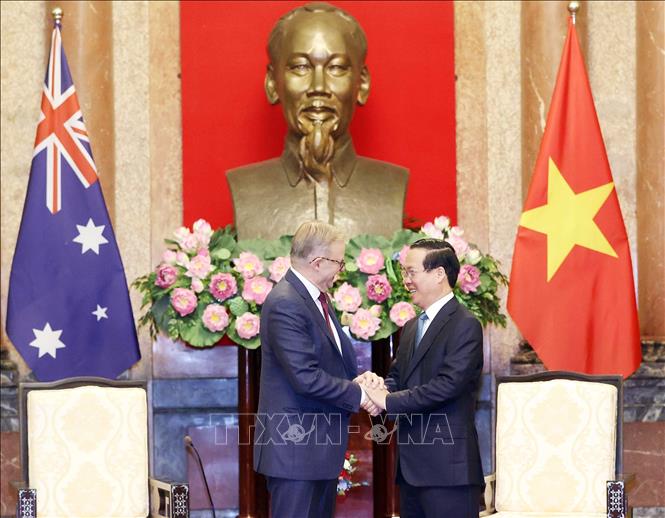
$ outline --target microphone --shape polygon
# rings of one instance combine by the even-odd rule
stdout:
[[[195,454],[202,474],[206,490],[213,514],[213,518],[216,518],[216,513],[210,490],[202,461],[198,451],[194,444],[192,438],[188,435],[184,435],[184,443],[186,448],[190,448]]]

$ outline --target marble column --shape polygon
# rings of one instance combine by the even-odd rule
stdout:
[[[664,114],[665,108],[664,73],[665,58],[664,15],[664,3],[660,1],[637,2],[636,8],[637,68],[637,104],[637,179],[636,183],[638,274],[639,296],[638,300],[641,332],[644,336],[665,340],[665,125]]]
[[[569,14],[566,1],[525,1],[521,7],[521,78],[522,86],[521,93],[522,115],[522,193],[525,200],[541,142],[552,95],[567,33]],[[583,55],[585,54],[586,13],[582,10],[577,14],[576,27]]]

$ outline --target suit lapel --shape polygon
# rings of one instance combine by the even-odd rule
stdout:
[[[443,306],[427,329],[418,347],[410,361],[404,377],[405,382],[415,369],[415,368],[432,346],[438,334],[458,308],[459,303],[455,297]],[[412,348],[414,344],[413,339],[411,340]]]
[[[304,300],[312,315],[313,320],[316,322],[337,352],[339,355],[339,350],[331,331],[328,326],[323,315],[316,304],[305,286],[291,270],[288,270],[285,277],[288,282],[294,287]]]
[[[401,362],[400,371],[400,375],[401,385],[404,385],[406,378],[406,373],[409,367],[414,345],[417,323],[417,318],[414,318],[406,324],[400,338],[400,348],[398,351],[398,355],[403,355],[406,361]]]

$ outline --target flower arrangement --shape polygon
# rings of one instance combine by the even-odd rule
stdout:
[[[352,475],[357,469],[356,465],[358,462],[357,456],[347,451],[345,454],[345,458],[342,470],[338,476],[337,493],[338,496],[345,496],[348,491],[354,487],[367,486],[368,482],[352,482]]]
[[[235,343],[250,348],[259,347],[260,315],[261,307],[272,288],[284,275],[290,266],[289,256],[291,237],[285,236],[273,241],[261,240],[237,241],[230,227],[213,231],[205,220],[197,220],[191,230],[183,226],[174,232],[174,239],[165,240],[168,248],[154,271],[135,280],[133,286],[143,294],[141,325],[148,326],[153,337],[158,330],[196,347],[207,347],[218,343],[225,334]],[[423,237],[445,238],[455,250],[462,265],[454,294],[484,325],[493,324],[505,326],[506,320],[500,309],[499,287],[508,283],[496,260],[465,240],[463,229],[451,225],[448,217],[440,216],[427,223],[418,231],[406,229],[397,231],[390,239],[382,236],[364,235],[356,236],[347,243],[345,265],[331,291],[334,306],[343,325],[348,326],[352,335],[361,340],[377,340],[389,336],[417,314],[403,283],[400,267],[410,244]]]

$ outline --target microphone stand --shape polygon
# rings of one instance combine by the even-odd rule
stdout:
[[[207,494],[212,510],[213,514],[213,518],[216,518],[216,513],[209,486],[207,479],[202,461],[198,451],[189,435],[185,435],[184,441],[186,448],[190,448],[195,454],[197,460],[202,474]]]

